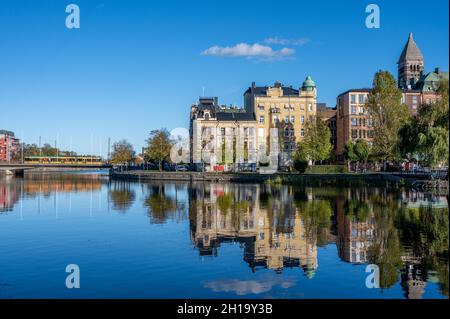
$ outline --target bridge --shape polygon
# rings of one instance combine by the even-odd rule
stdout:
[[[6,163],[0,163],[0,173],[3,172],[7,175],[23,175],[25,171],[30,170],[34,170],[48,168],[52,169],[56,168],[67,169],[108,169],[113,168],[111,164],[102,163],[72,164],[59,164],[55,163],[41,164],[28,164]]]

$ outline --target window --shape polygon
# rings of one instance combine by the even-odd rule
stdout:
[[[276,115],[274,115],[273,118],[273,122],[274,124],[278,124],[279,120],[278,116]]]
[[[303,137],[305,136],[305,129],[301,129],[300,136]]]
[[[356,118],[352,118],[351,121],[351,125],[353,126],[357,126],[357,119]]]
[[[260,116],[259,119],[259,123],[265,123],[265,117],[264,116]]]
[[[289,123],[290,122],[290,118],[291,117],[287,116],[285,118],[285,123]]]
[[[265,129],[263,128],[258,128],[258,136],[262,138],[265,137]]]
[[[305,117],[303,116],[301,116],[301,124],[304,124],[305,122]]]
[[[351,104],[356,104],[356,95],[352,94],[350,96]]]
[[[351,109],[351,114],[356,114],[356,107],[352,106]]]
[[[355,139],[358,137],[358,130],[355,129],[351,131],[352,138]]]
[[[221,128],[221,135],[224,136],[225,136],[226,132],[225,128]]]
[[[313,111],[313,107],[312,103],[309,103],[308,105],[308,109],[311,113]]]
[[[264,111],[265,108],[264,105],[259,105],[258,108],[260,111]]]
[[[360,104],[364,104],[364,95],[363,94],[359,94],[358,97],[358,103]]]

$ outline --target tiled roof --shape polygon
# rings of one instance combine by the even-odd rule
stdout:
[[[410,32],[409,38],[405,46],[399,59],[398,63],[405,60],[423,60],[423,56],[420,50],[416,44],[413,38],[413,34],[411,33]]]
[[[245,91],[244,95],[248,93],[254,92],[253,93],[254,95],[261,96],[266,96],[267,94],[267,90],[270,88],[267,86],[258,86],[254,87],[250,87]],[[300,91],[291,87],[285,87],[283,86],[282,88],[283,92],[283,96],[298,96]]]
[[[216,119],[219,121],[256,121],[254,113],[234,112],[217,112],[216,115]]]

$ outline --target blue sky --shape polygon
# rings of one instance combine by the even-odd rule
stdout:
[[[370,87],[374,72],[380,69],[388,70],[396,74],[396,62],[411,31],[425,57],[425,70],[432,71],[436,65],[448,71],[449,45],[448,0],[418,1],[364,1],[360,0],[334,1],[257,1],[243,0],[211,1],[39,0],[0,0],[0,128],[13,130],[28,143],[37,143],[41,135],[43,142],[53,143],[58,136],[60,148],[72,148],[81,153],[106,154],[108,136],[113,142],[126,137],[139,151],[151,129],[187,127],[190,106],[200,95],[217,96],[222,104],[243,105],[243,93],[253,80],[260,85],[271,85],[277,80],[298,88],[307,75],[311,75],[318,87],[318,100],[334,106],[337,94],[351,88]],[[81,29],[70,30],[65,27],[65,7],[72,2],[80,6],[81,13]],[[365,7],[370,3],[378,4],[381,11],[381,29],[367,29]],[[264,54],[259,56],[245,57],[234,54]]]

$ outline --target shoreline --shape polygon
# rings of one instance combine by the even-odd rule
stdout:
[[[219,173],[197,172],[170,172],[148,171],[130,171],[126,172],[110,172],[111,180],[119,180],[143,182],[158,181],[176,181],[199,182],[220,182],[253,183],[290,184],[296,185],[315,186],[378,186],[401,187],[411,188],[422,191],[436,191],[440,193],[448,194],[449,190],[449,184],[448,180],[434,180],[422,179],[412,176],[404,174],[379,172],[365,173],[310,173],[306,174],[294,173],[284,173],[280,172],[271,174],[245,173]]]

